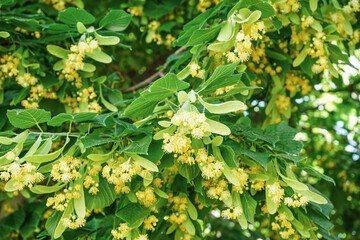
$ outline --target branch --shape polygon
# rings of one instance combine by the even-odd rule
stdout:
[[[159,78],[164,76],[164,72],[167,67],[168,66],[164,66],[161,70],[155,73],[149,77],[144,80],[133,86],[122,90],[123,93],[127,93],[134,92],[139,89],[145,87],[151,83]],[[188,47],[184,47],[184,46],[180,48],[174,53],[175,55],[178,54],[186,49]]]

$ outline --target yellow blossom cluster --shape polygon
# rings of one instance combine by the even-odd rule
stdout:
[[[148,28],[154,30],[155,30],[160,26],[160,22],[159,22],[155,20],[154,20],[148,24]]]
[[[204,79],[205,70],[200,67],[197,63],[193,62],[191,64],[190,62],[189,68],[190,74],[192,77],[196,77],[202,79]]]
[[[286,74],[286,82],[285,88],[291,92],[296,92],[301,91],[301,94],[305,95],[306,94],[310,92],[311,88],[311,86],[309,86],[309,81],[306,77],[302,77],[297,75],[293,72],[290,72]]]
[[[222,210],[221,215],[224,218],[230,220],[234,220],[238,218],[242,213],[243,215],[243,211],[241,207],[232,207],[225,210]]]
[[[105,177],[110,184],[114,184],[115,186],[114,188],[117,193],[128,193],[130,192],[130,188],[126,185],[127,182],[131,182],[131,178],[135,175],[140,173],[142,169],[138,164],[130,160],[131,159],[124,161],[126,160],[122,157],[118,157],[117,160],[112,159],[108,164],[104,166],[102,172],[102,176]]]
[[[252,45],[251,41],[255,40],[262,39],[262,35],[265,34],[265,26],[264,22],[260,21],[258,22],[250,25],[246,24],[243,24],[242,29],[237,33],[235,41],[234,50],[223,54],[228,58],[226,59],[230,62],[235,62],[239,61],[244,62],[249,60],[250,55],[252,51]]]
[[[25,88],[29,86],[33,86],[38,83],[38,79],[30,74],[31,73],[25,73],[22,75],[18,75],[16,78],[17,83],[23,87]]]
[[[127,9],[127,13],[128,11],[131,15],[136,16],[143,16],[143,6],[133,6],[135,7],[131,7]]]
[[[58,163],[54,164],[52,168],[50,176],[51,176],[54,181],[66,183],[76,179],[81,178],[81,175],[79,171],[78,171],[82,164],[83,163],[81,159],[73,157],[74,156],[65,155],[58,160]]]
[[[294,196],[290,197],[285,197],[284,200],[284,204],[291,207],[295,208],[307,205],[309,201],[309,199],[307,197],[303,196],[300,195],[302,194],[295,194]]]
[[[279,95],[276,101],[275,100],[275,105],[276,105],[278,109],[280,114],[282,114],[287,110],[290,105],[290,97],[288,97],[284,95]]]
[[[19,27],[17,27],[16,26],[15,31],[20,32],[25,35],[30,35],[30,32],[26,30]],[[31,35],[34,36],[35,36],[35,38],[39,39],[41,36],[39,32],[35,31],[36,32],[32,32]]]
[[[209,132],[210,128],[208,123],[206,122],[206,118],[205,114],[202,113],[183,111],[177,113],[172,117],[171,122],[173,124],[178,127],[177,129],[177,133],[181,135],[191,134],[192,137],[197,139],[201,139],[204,135],[205,133]]]
[[[296,0],[290,0],[288,1],[282,1],[279,3],[273,5],[277,13],[286,14],[293,12],[299,12],[301,8],[301,4]]]
[[[283,199],[284,193],[284,189],[280,186],[279,182],[275,182],[275,183],[271,185],[267,185],[267,187],[268,193],[274,203],[280,204],[281,200]]]
[[[65,65],[61,72],[60,73],[59,77],[60,79],[64,79],[73,84],[78,88],[82,88],[82,79],[78,72],[77,71],[81,70],[84,68],[84,64],[83,59],[85,58],[85,54],[93,52],[94,49],[98,48],[98,42],[90,37],[83,41],[79,41],[77,45],[73,45],[69,48],[72,53],[68,54],[68,58],[65,61]]]
[[[154,193],[154,189],[151,187],[146,187],[144,191],[138,191],[136,192],[136,196],[138,199],[140,203],[146,207],[151,207],[156,201],[157,200],[155,195]]]
[[[288,221],[288,217],[286,213],[284,212],[275,217],[276,222],[273,222],[272,225],[272,230],[277,231],[279,231],[281,238],[285,239],[289,239],[298,240],[301,238],[298,234],[296,234],[294,228],[293,230],[292,224]]]
[[[131,232],[130,229],[129,225],[126,223],[120,223],[118,227],[117,228],[112,230],[111,233],[115,239],[123,239],[130,235]]]
[[[88,192],[93,195],[96,195],[99,191],[98,186],[99,188],[99,183],[93,178],[96,178],[99,174],[99,173],[102,169],[102,168],[101,164],[92,164],[91,166],[87,166],[87,174],[84,180],[83,184],[86,189],[90,189],[89,190]]]
[[[169,220],[171,223],[175,223],[179,225],[183,224],[183,222],[187,219],[186,210],[188,206],[188,202],[187,198],[183,197],[175,196],[174,197],[172,193],[169,194],[168,202],[168,206],[172,205],[171,211],[172,209],[173,213],[170,215]]]
[[[136,240],[149,240],[148,235],[146,234],[140,234],[139,236],[134,239]]]
[[[150,216],[144,220],[144,228],[145,230],[154,231],[155,229],[156,224],[157,226],[158,219],[153,215]]]
[[[88,99],[93,99],[98,95],[95,92],[94,88],[91,86],[87,88],[83,88],[82,90],[77,92],[78,98],[77,96],[77,101],[80,102],[80,101],[83,102],[87,102],[90,100]]]
[[[66,4],[75,5],[76,1],[74,0],[43,0],[44,3],[50,5],[51,5],[56,9],[59,11],[61,11],[65,9],[66,8]]]
[[[224,167],[222,162],[216,161],[213,155],[209,156],[207,150],[204,148],[200,148],[197,152],[195,160],[198,163],[202,173],[202,176],[206,179],[213,178],[217,178],[221,176],[222,175],[222,171]]]
[[[240,168],[232,169],[234,173],[240,184],[239,185],[235,185],[233,186],[233,190],[240,193],[243,193],[243,189],[247,187],[248,186],[249,176],[245,171],[243,168],[239,167]]]
[[[73,215],[69,218],[63,218],[62,221],[63,225],[71,229],[76,229],[85,226],[86,222],[87,221],[83,218],[78,217],[75,215]]]
[[[46,206],[48,207],[52,206],[52,208],[58,211],[64,211],[67,206],[72,199],[77,199],[81,197],[80,191],[81,189],[81,185],[77,184],[74,188],[72,187],[67,188],[69,189],[64,189],[63,192],[60,192],[56,193],[54,197],[49,197],[47,200]]]
[[[301,19],[301,28],[305,30],[306,29],[310,27],[310,25],[314,23],[314,19],[313,16],[302,16]]]
[[[18,67],[19,62],[20,62],[19,58],[16,57],[12,55],[5,54],[0,57],[0,90],[4,88],[2,86],[5,79],[17,76],[19,72]]]
[[[213,180],[214,179],[205,180],[201,183],[204,188],[208,197],[212,199],[218,199],[222,201],[224,201],[231,197],[231,194],[228,188],[228,181],[222,178],[221,179]]]
[[[44,178],[43,174],[36,172],[36,166],[30,163],[27,163],[21,164],[17,162],[12,162],[9,166],[5,171],[0,172],[0,180],[9,181],[9,180],[13,181],[13,186],[20,190],[21,190],[26,186],[30,188],[37,182],[41,182]],[[18,161],[18,159],[13,152],[8,152],[5,156],[5,158],[11,161],[15,160]]]
[[[223,1],[221,0],[199,0],[198,4],[196,5],[196,9],[200,12],[204,12],[209,8],[214,5],[216,5]]]

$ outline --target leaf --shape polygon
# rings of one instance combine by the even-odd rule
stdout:
[[[10,35],[8,32],[4,31],[0,31],[0,37],[3,38],[8,38]]]
[[[318,0],[310,0],[310,8],[312,12],[316,11],[318,3]]]
[[[152,136],[148,135],[137,135],[130,144],[125,147],[123,151],[127,153],[144,154],[148,155],[148,151],[150,144],[152,140]]]
[[[153,111],[155,107],[159,102],[181,90],[183,90],[189,87],[189,84],[178,79],[175,74],[170,73],[153,83],[147,90],[142,92],[140,97],[131,103],[125,110],[125,115],[131,118],[142,117],[146,117],[150,115]]]
[[[293,66],[296,67],[300,65],[305,59],[308,54],[308,50],[309,46],[307,45],[306,45],[294,60],[293,62]]]
[[[147,159],[144,158],[136,154],[132,154],[130,153],[131,158],[142,167],[153,172],[157,172],[159,171],[157,166],[152,162]]]
[[[200,171],[199,167],[196,165],[192,165],[184,164],[176,162],[175,164],[178,169],[179,174],[185,178],[186,178],[188,182],[190,182],[196,178],[199,175]]]
[[[111,31],[122,31],[126,29],[130,23],[132,18],[132,16],[124,11],[116,9],[117,10],[111,9],[108,14],[102,19],[101,20],[99,24],[100,27],[103,27]]]
[[[118,217],[129,224],[131,226],[138,221],[145,218],[146,217],[150,214],[150,210],[146,208],[144,208],[138,203],[131,203],[127,205],[120,209],[116,212],[116,216]]]
[[[239,164],[238,160],[236,158],[235,153],[231,147],[227,145],[222,145],[221,147],[220,145],[221,153],[221,154],[224,160],[229,167],[237,167]]]
[[[112,58],[107,54],[101,51],[100,48],[97,48],[97,50],[94,50],[94,51],[90,53],[91,52],[87,52],[86,55],[87,56],[91,58],[96,61],[103,63],[110,63],[112,62]]]
[[[66,145],[69,143],[70,139],[67,137],[65,142],[63,146],[64,147],[62,147],[56,151],[48,154],[38,154],[30,156],[24,157],[24,160],[28,162],[35,163],[40,163],[49,162],[54,160],[60,156],[60,155],[63,151]]]
[[[86,32],[87,30],[85,26],[82,22],[77,22],[77,29],[80,34],[82,34]]]
[[[198,98],[201,104],[210,112],[216,114],[225,114],[231,112],[235,112],[244,109],[245,105],[243,102],[239,101],[229,101],[224,103],[216,104],[211,104],[206,102],[199,96]]]
[[[114,202],[116,198],[116,194],[113,186],[110,185],[104,178],[100,177],[99,178],[99,188],[98,186],[99,191],[96,195],[92,195],[87,192],[89,191],[85,191],[85,198],[86,208],[90,210],[91,211],[94,209],[104,208],[110,205]]]
[[[88,63],[84,63],[84,67],[83,67],[82,71],[87,72],[94,72],[96,70],[96,66],[92,64]]]
[[[196,230],[194,225],[189,217],[186,217],[188,218],[184,221],[183,225],[184,224],[186,230],[190,235],[194,235],[196,234]]]
[[[154,188],[154,192],[160,197],[166,199],[170,198],[169,197],[166,193],[159,189],[158,188]]]
[[[257,201],[253,199],[247,191],[244,191],[243,194],[240,194],[242,206],[243,206],[243,210],[246,218],[250,223],[254,223],[254,218],[256,210],[257,205]]]
[[[64,188],[65,186],[65,184],[55,184],[57,185],[49,186],[37,185],[31,188],[30,187],[30,191],[36,194],[46,194],[56,192]]]
[[[228,181],[232,184],[236,186],[239,186],[240,184],[239,180],[237,178],[229,166],[228,167],[226,163],[225,165],[224,163],[223,168],[224,166],[223,173]]]
[[[49,121],[51,117],[51,113],[41,109],[28,109],[24,110],[8,110],[7,112],[7,116],[10,122],[14,127],[21,128],[23,129],[32,127],[35,125]]]
[[[49,53],[55,56],[63,59],[67,59],[68,58],[68,54],[71,54],[71,51],[67,50],[55,45],[47,45],[46,48]]]
[[[216,26],[205,29],[202,29],[196,30],[191,34],[190,38],[186,44],[186,46],[192,46],[205,43],[211,40],[216,37],[219,32],[224,24],[225,24],[225,22]]]
[[[336,185],[336,184],[333,178],[330,177],[318,171],[314,168],[311,166],[306,165],[302,165],[300,166],[299,167],[299,168],[309,173],[310,174],[315,175],[325,180],[334,184],[335,187]]]
[[[81,185],[80,196],[79,198],[74,198],[74,206],[77,216],[81,218],[85,218],[86,214],[86,207],[84,191],[84,187],[82,186]]]
[[[107,109],[113,112],[118,112],[118,108],[116,107],[105,99],[102,95],[101,97],[101,101]]]
[[[215,70],[208,80],[206,80],[201,86],[201,90],[198,92],[200,93],[206,89],[209,88],[211,88],[212,85],[216,85],[216,82],[219,81],[223,81],[223,79],[232,75],[235,69],[239,63],[237,62],[226,65],[222,65],[216,68]]]
[[[78,9],[73,7],[69,7],[59,13],[59,20],[64,23],[71,25],[72,24],[77,24],[77,22],[80,22],[84,24],[90,24],[94,22],[95,21],[95,17],[83,9]]]
[[[97,114],[98,113],[87,112],[85,113],[61,113],[52,118],[47,124],[50,126],[59,126],[63,123],[67,121],[73,121],[78,123],[81,122],[93,120]]]
[[[198,216],[198,214],[196,208],[190,200],[188,197],[188,200],[187,211],[189,215],[192,220],[197,220]]]
[[[225,125],[221,123],[210,119],[206,119],[206,121],[209,125],[210,128],[210,132],[215,133],[217,134],[226,136],[231,134],[231,130]]]
[[[95,154],[90,154],[86,157],[89,159],[96,162],[104,162],[111,158],[113,155],[114,151],[118,148],[119,144],[118,142],[117,144],[115,144],[112,148],[112,150],[107,153],[100,154],[94,153]]]
[[[113,36],[103,36],[95,32],[94,35],[95,33],[96,40],[97,40],[99,45],[115,45],[119,43],[120,41],[119,37]]]

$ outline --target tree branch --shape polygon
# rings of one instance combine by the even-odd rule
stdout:
[[[139,89],[145,87],[151,83],[159,78],[164,76],[164,72],[167,66],[163,66],[165,67],[163,68],[149,77],[144,80],[133,86],[122,90],[123,93],[127,93],[134,92]],[[184,47],[184,46],[180,48],[173,54],[178,54],[186,49],[188,47]]]

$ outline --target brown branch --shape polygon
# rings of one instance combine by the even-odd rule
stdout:
[[[159,78],[164,76],[164,72],[167,66],[163,66],[165,67],[163,68],[149,77],[144,80],[133,86],[122,90],[123,93],[127,93],[134,92],[139,89],[147,86],[152,82],[158,79]],[[188,47],[182,47],[177,50],[174,54],[178,54],[186,49]]]

